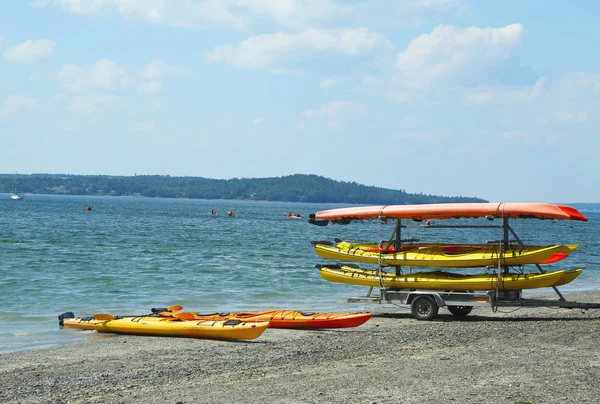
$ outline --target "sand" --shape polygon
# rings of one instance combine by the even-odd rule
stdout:
[[[89,341],[54,348],[16,352],[0,355],[0,402],[5,403],[281,403],[510,403],[525,402],[548,403],[596,403],[600,401],[600,310],[578,310],[531,308],[508,312],[494,312],[488,307],[476,309],[464,319],[458,319],[443,309],[434,321],[416,321],[408,310],[388,305],[373,305],[374,318],[358,328],[326,331],[308,331],[269,329],[258,339],[248,342],[232,342],[178,338],[116,336],[89,332]],[[600,302],[600,291],[565,295],[569,300]]]

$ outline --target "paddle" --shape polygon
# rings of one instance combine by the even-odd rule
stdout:
[[[103,321],[114,320],[116,317],[110,314],[102,313],[98,313],[100,314],[94,314],[93,318],[95,319],[93,320],[99,320]]]
[[[195,319],[195,315],[194,313],[186,312],[175,312],[177,313],[173,313],[173,317],[180,320],[193,320]]]
[[[152,308],[151,311],[154,315],[155,314],[162,312],[166,312],[181,311],[183,308],[183,306],[179,305],[172,305],[174,306],[170,306],[167,308]]]
[[[106,313],[102,313],[94,314],[93,319],[98,320],[105,321],[128,317],[139,317],[150,316],[154,315],[159,312],[164,311],[178,311],[183,309],[183,306],[179,305],[174,305],[164,309],[152,309],[153,314],[135,315],[115,316]],[[186,314],[192,314],[190,313],[183,313]],[[193,320],[193,314],[191,318]]]
[[[322,245],[333,246],[333,243],[329,241],[325,240],[312,240],[310,244],[314,246],[320,244]]]

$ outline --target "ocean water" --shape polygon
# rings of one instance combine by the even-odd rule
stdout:
[[[78,316],[106,313],[125,315],[149,313],[151,308],[180,304],[190,310],[205,312],[222,312],[242,310],[286,309],[320,311],[361,311],[372,307],[364,303],[348,304],[347,297],[365,296],[369,288],[327,282],[321,278],[314,264],[326,262],[314,253],[310,240],[328,240],[379,241],[390,237],[393,227],[375,221],[320,227],[308,224],[308,214],[342,205],[263,202],[29,195],[22,201],[11,201],[7,195],[0,195],[0,353],[59,345],[91,338],[108,338],[112,336],[59,328],[57,318],[60,313],[72,311]],[[579,248],[563,261],[547,266],[548,270],[584,267],[584,273],[573,282],[560,288],[568,299],[568,291],[600,289],[600,223],[600,211],[581,211],[589,217],[588,223],[528,219],[510,221],[514,229],[527,244],[579,244]],[[481,242],[501,238],[500,229],[439,229],[419,227],[403,229],[402,238],[418,238],[423,242]],[[490,224],[482,220],[445,221],[444,224]],[[283,212],[302,213],[303,219],[288,219]],[[235,217],[229,217],[226,212],[234,209]],[[552,293],[551,289],[530,291]],[[213,209],[219,210],[217,215],[208,214]],[[84,209],[89,203],[93,211]]]

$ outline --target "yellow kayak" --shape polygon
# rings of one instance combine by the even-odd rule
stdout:
[[[438,271],[421,272],[397,275],[384,272],[380,275],[374,270],[370,270],[338,265],[326,266],[322,265],[320,269],[321,276],[327,281],[356,285],[404,289],[419,289],[453,291],[474,290],[517,290],[550,287],[561,281],[565,275],[565,270],[556,271],[547,273],[516,274],[505,274],[500,281],[496,274],[485,274],[467,275]]]
[[[398,252],[389,252],[379,251],[375,248],[361,248],[353,244],[341,242],[337,246],[318,243],[314,245],[315,252],[323,258],[341,261],[350,261],[384,265],[388,266],[397,265],[434,267],[480,267],[502,265],[508,266],[541,263],[545,261],[551,261],[559,255],[563,258],[571,252],[578,245],[558,245],[539,247],[539,246],[524,248],[516,246],[512,246],[505,250],[491,248],[486,245],[477,245],[464,249],[456,249],[442,248],[438,245],[405,245],[406,249],[402,249]]]
[[[95,319],[91,317],[74,317],[72,312],[68,312],[59,316],[59,324],[65,327],[86,330],[94,330],[98,332],[141,335],[197,338],[231,340],[247,340],[254,339],[261,335],[269,326],[269,321],[214,320],[192,321],[184,321],[177,319],[151,316],[125,317],[110,319]]]
[[[581,274],[582,270],[581,268],[577,269],[567,270],[562,278],[562,279],[552,285],[553,286],[561,286],[567,284],[571,282]]]
[[[439,250],[440,253],[453,254],[468,253],[486,250],[499,252],[503,249],[502,245],[489,243],[490,244],[455,244],[433,243],[407,243],[401,245],[399,251],[404,252],[422,248],[429,248]],[[378,243],[363,243],[340,241],[336,239],[337,243],[337,247],[343,250],[361,249],[366,251],[380,253],[391,253],[396,252],[396,248],[394,244],[384,242]],[[578,248],[578,244],[566,245],[569,251],[563,251],[555,253],[548,259],[536,263],[540,264],[550,264],[561,260],[567,257],[570,253]],[[548,246],[526,246],[526,250],[536,250],[544,248]],[[326,241],[314,241],[315,244],[321,243],[327,245],[334,245]],[[510,248],[522,248],[519,246],[510,244]]]

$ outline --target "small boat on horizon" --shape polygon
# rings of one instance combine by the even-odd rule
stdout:
[[[12,190],[10,195],[10,199],[13,200],[20,200],[24,199],[24,194],[16,191],[17,178],[17,174],[15,171],[15,177]]]

